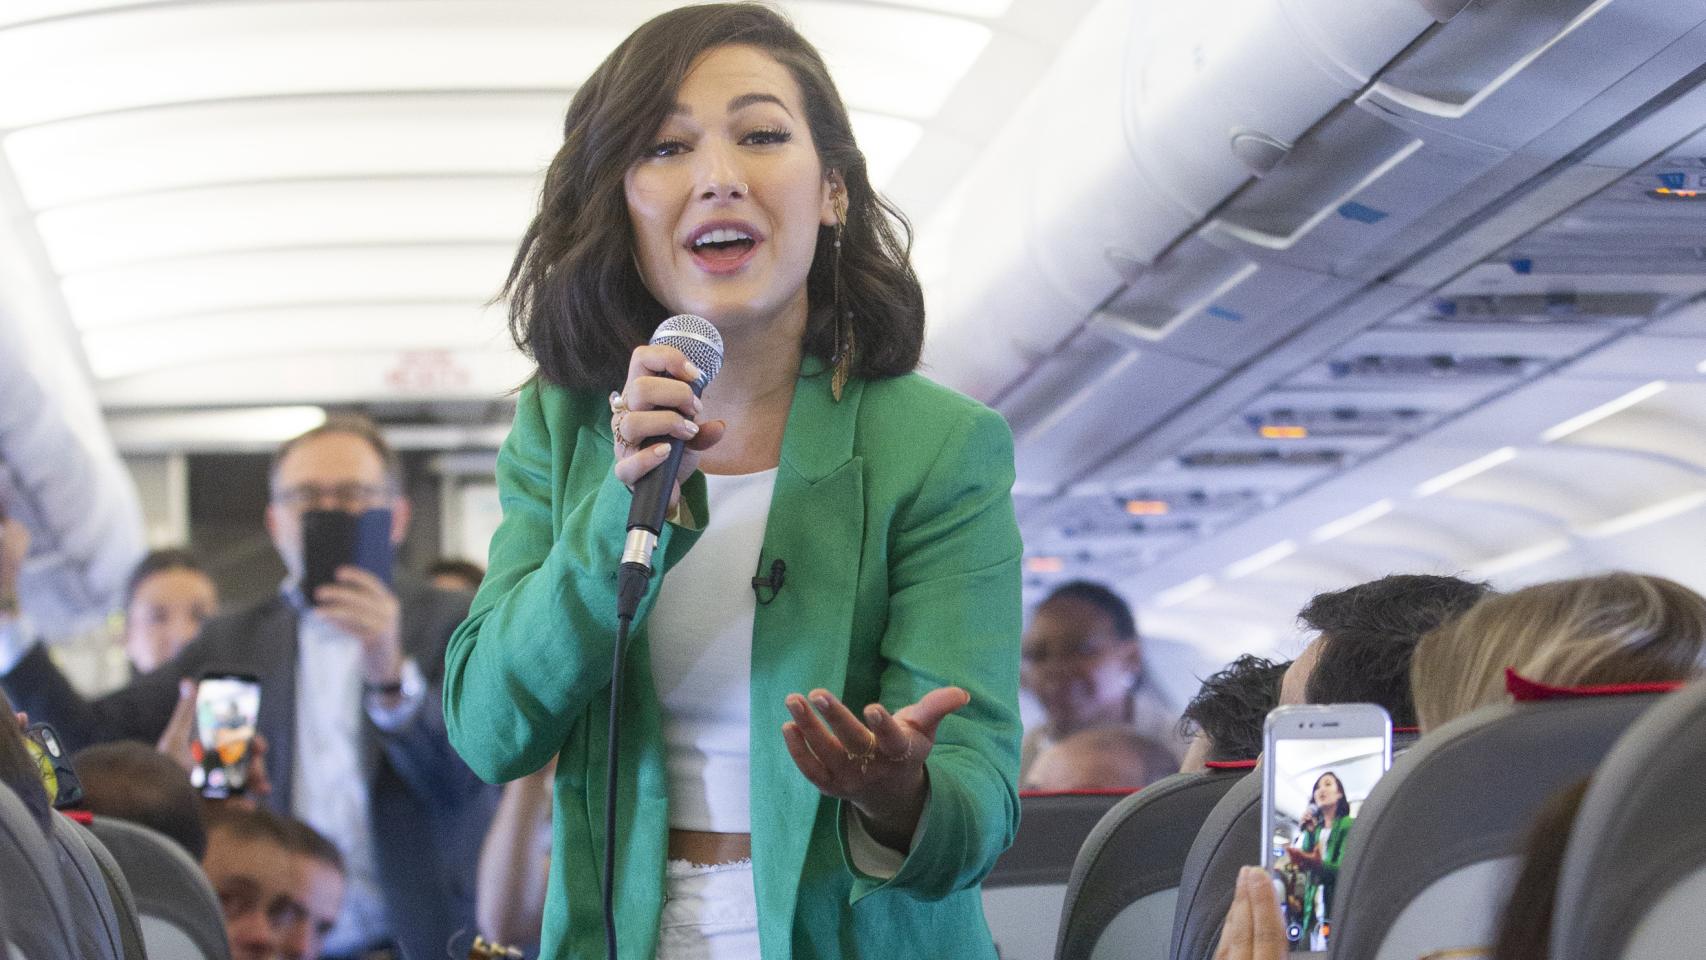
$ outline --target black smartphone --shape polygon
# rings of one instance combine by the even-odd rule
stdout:
[[[37,764],[44,787],[52,805],[57,809],[64,809],[80,803],[83,797],[81,785],[57,735],[51,726],[43,721],[29,724],[25,730],[26,744]]]
[[[357,514],[335,510],[316,510],[303,513],[302,520],[304,563],[304,579],[301,587],[305,599],[312,605],[317,588],[335,580],[336,570],[341,566],[354,565],[370,572],[389,585],[392,578],[392,511],[387,508],[376,508]]]
[[[251,674],[211,672],[202,676],[197,687],[195,707],[195,730],[191,745],[191,783],[205,798],[222,799],[243,793],[246,789],[261,693],[258,679]]]
[[[1264,734],[1261,862],[1270,869],[1292,951],[1325,951],[1331,939],[1334,903],[1344,895],[1336,886],[1346,840],[1363,801],[1391,763],[1391,723],[1385,710],[1373,704],[1282,706],[1267,715]]]

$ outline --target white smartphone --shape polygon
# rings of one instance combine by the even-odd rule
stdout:
[[[1370,704],[1283,706],[1267,715],[1264,734],[1261,861],[1272,875],[1292,950],[1324,951],[1331,939],[1335,899],[1344,897],[1336,882],[1346,840],[1362,804],[1391,762],[1391,721],[1384,708]]]

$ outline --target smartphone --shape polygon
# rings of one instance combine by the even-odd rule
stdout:
[[[392,575],[392,512],[387,508],[377,508],[358,514],[335,510],[313,510],[302,515],[304,578],[301,588],[305,598],[311,605],[318,587],[334,581],[336,571],[340,566],[353,565],[371,572],[389,586]]]
[[[1283,914],[1286,934],[1293,950],[1324,951],[1331,938],[1334,902],[1344,896],[1336,886],[1345,843],[1361,805],[1391,762],[1391,721],[1384,708],[1370,704],[1283,706],[1267,715],[1264,734],[1261,861],[1271,874]]]
[[[210,673],[202,676],[197,686],[195,708],[195,734],[191,744],[191,783],[205,798],[222,799],[243,793],[246,789],[253,742],[255,737],[261,691],[257,678],[246,673]]]
[[[38,766],[39,773],[51,805],[57,809],[64,809],[80,803],[83,797],[81,785],[57,735],[51,726],[43,721],[29,724],[25,731],[26,745]]]

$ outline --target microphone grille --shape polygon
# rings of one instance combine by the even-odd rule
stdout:
[[[724,345],[719,332],[710,322],[699,316],[690,314],[677,314],[662,322],[651,337],[650,344],[672,346],[682,352],[704,375],[697,387],[700,391],[713,380],[721,368]]]

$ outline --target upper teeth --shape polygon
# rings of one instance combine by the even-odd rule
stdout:
[[[751,236],[743,231],[725,228],[721,228],[709,231],[695,240],[694,245],[699,246],[712,243],[723,243],[741,240],[752,240]]]

